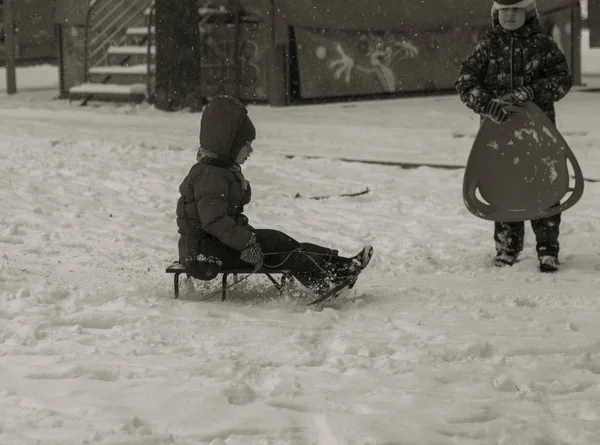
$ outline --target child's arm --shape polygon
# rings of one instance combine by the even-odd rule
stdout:
[[[486,40],[482,40],[465,60],[461,65],[457,79],[455,83],[455,87],[459,94],[461,101],[469,108],[479,114],[483,114],[493,97],[484,89],[483,85],[489,62]]]
[[[219,174],[207,174],[202,176],[197,184],[196,183],[194,194],[199,197],[197,205],[198,210],[203,229],[223,243],[236,250],[240,251],[244,249],[250,240],[252,233],[236,223],[236,221],[228,214],[229,204],[227,199],[229,192],[229,185],[224,177]]]
[[[541,64],[542,77],[534,80],[531,85],[534,92],[534,99],[536,102],[549,103],[558,101],[564,97],[570,90],[573,84],[573,79],[565,56],[551,37],[546,36],[546,50],[542,59]]]

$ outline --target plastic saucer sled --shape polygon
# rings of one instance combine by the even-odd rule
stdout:
[[[468,210],[476,216],[487,220],[509,222],[532,220],[550,216],[563,212],[576,204],[583,195],[584,187],[583,174],[575,156],[565,140],[549,118],[532,102],[527,102],[503,124],[497,124],[488,119],[484,120],[474,141],[466,166],[463,184],[463,200]],[[573,170],[574,184],[571,186],[571,176],[569,172],[568,162]]]

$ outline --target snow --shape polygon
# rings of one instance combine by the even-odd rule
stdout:
[[[144,105],[105,105],[83,108],[26,91],[0,100],[0,444],[7,445],[127,444],[294,445],[597,445],[600,434],[600,225],[600,184],[588,183],[581,202],[564,214],[561,229],[561,272],[550,276],[537,272],[533,234],[527,224],[523,259],[512,268],[498,269],[489,265],[494,248],[491,223],[471,216],[462,204],[462,169],[413,169],[338,161],[333,157],[351,155],[394,160],[465,163],[479,120],[452,96],[282,107],[250,106],[250,114],[259,130],[254,153],[243,170],[253,186],[254,198],[246,211],[254,226],[281,229],[300,240],[325,244],[351,256],[367,243],[375,246],[375,256],[352,292],[329,307],[307,308],[305,296],[279,297],[264,278],[252,277],[231,290],[231,301],[198,302],[202,293],[216,288],[216,283],[200,284],[180,301],[172,300],[172,278],[164,269],[176,258],[177,238],[174,216],[178,185],[194,161],[200,114],[160,112]],[[571,92],[557,107],[559,126],[588,176],[600,177],[598,93]],[[51,84],[46,67],[18,70],[19,83],[39,75],[38,85]],[[366,186],[371,192],[357,197],[312,200],[305,197],[357,192]],[[325,155],[332,158],[284,157],[282,153]]]
[[[146,90],[146,84],[127,84],[129,85],[114,84],[82,83],[83,84],[70,88],[70,93],[77,93],[92,94],[96,93],[107,94],[145,94]]]
[[[131,46],[111,46],[108,50],[108,54],[115,55],[145,55],[149,52],[147,46],[129,45]],[[155,46],[151,46],[150,49],[151,54],[155,54],[156,48]]]
[[[144,26],[140,27],[130,27],[126,30],[127,35],[134,36],[143,36],[147,35],[148,31],[148,27],[147,26]],[[153,25],[150,29],[151,33],[155,31],[155,27]]]
[[[21,67],[18,68],[16,77],[17,91],[30,90],[41,90],[51,88],[58,90],[59,82],[59,76],[57,67],[49,64],[44,64],[44,65]],[[0,95],[6,92],[6,68],[0,68]]]
[[[120,66],[121,65],[109,66],[99,66],[90,68],[90,73],[95,74],[114,74],[137,75],[146,75],[148,71],[148,67],[145,63],[140,65]]]

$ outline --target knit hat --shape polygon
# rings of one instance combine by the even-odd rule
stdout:
[[[535,0],[494,0],[493,4],[492,11],[495,11],[501,9],[518,8],[522,8],[528,11],[532,11],[536,9],[536,5]]]
[[[242,147],[243,147],[248,143],[256,139],[256,130],[252,122],[247,113],[244,113],[239,123],[234,139],[232,143],[231,154],[232,159],[235,159],[239,153]]]

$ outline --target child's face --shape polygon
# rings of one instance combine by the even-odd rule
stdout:
[[[253,151],[252,145],[252,142],[248,142],[247,144],[242,147],[236,157],[235,162],[239,165],[241,165],[245,163],[245,162]]]
[[[499,15],[499,22],[502,27],[506,30],[513,31],[522,27],[526,20],[526,10],[522,8],[508,8],[504,9],[501,9],[498,11]]]

